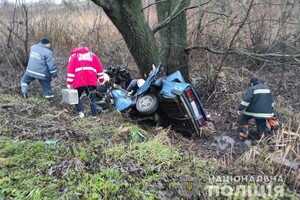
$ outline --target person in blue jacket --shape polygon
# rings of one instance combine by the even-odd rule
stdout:
[[[258,77],[254,75],[250,80],[250,83],[253,85],[247,91],[243,99],[240,104],[238,110],[239,115],[241,111],[245,111],[244,112],[241,118],[242,132],[239,133],[240,137],[244,139],[248,138],[249,134],[249,120],[254,118],[256,123],[258,133],[261,139],[268,137],[265,131],[266,127],[266,119],[272,118],[273,114],[274,103],[273,100],[273,96],[270,90],[267,86],[262,84]]]
[[[58,75],[55,61],[52,50],[50,48],[50,40],[46,37],[42,37],[40,43],[31,46],[30,53],[29,61],[25,72],[21,80],[21,89],[23,97],[26,99],[29,97],[27,93],[29,84],[36,79],[38,80],[43,90],[45,99],[50,100],[54,98],[54,93],[51,84],[52,78],[56,78]]]

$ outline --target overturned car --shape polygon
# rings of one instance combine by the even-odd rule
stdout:
[[[111,90],[111,96],[113,100],[115,108],[119,111],[122,112],[129,110],[135,113],[139,120],[152,120],[160,123],[164,126],[171,126],[172,129],[181,133],[186,136],[190,136],[194,134],[200,135],[201,128],[207,124],[209,120],[202,104],[194,88],[188,83],[187,84],[179,71],[177,71],[165,77],[159,77],[162,66],[160,65],[154,69],[145,82],[137,91],[133,96],[127,91],[121,88],[115,88]]]

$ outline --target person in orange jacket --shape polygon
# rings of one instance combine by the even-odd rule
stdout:
[[[96,91],[98,83],[104,84],[103,69],[102,65],[98,57],[87,48],[85,42],[80,42],[77,48],[73,49],[70,54],[71,54],[68,65],[67,76],[67,87],[69,88],[73,87],[73,88],[78,90],[78,95],[79,101],[77,105],[76,103],[76,108],[80,118],[84,118],[84,107],[80,98],[85,91],[90,100],[90,104],[92,116],[97,116],[96,95]]]

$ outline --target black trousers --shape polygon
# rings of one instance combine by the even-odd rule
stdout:
[[[255,118],[251,116],[245,115],[246,114],[242,115],[240,123],[242,125],[249,125],[249,120],[254,119],[255,119],[257,130],[257,131],[259,134],[263,134],[265,133],[266,125],[266,119],[261,119]]]

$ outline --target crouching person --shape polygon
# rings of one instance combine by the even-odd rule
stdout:
[[[242,132],[239,133],[239,136],[244,139],[247,139],[249,136],[249,120],[255,119],[256,124],[258,133],[261,139],[267,138],[266,129],[266,119],[270,119],[273,115],[273,106],[274,106],[272,93],[268,87],[262,84],[257,76],[253,76],[249,82],[253,85],[247,91],[245,95],[238,108],[239,112],[244,111],[244,112],[241,118]]]
[[[78,113],[80,118],[84,118],[84,107],[82,102],[80,99],[83,93],[86,93],[90,100],[90,105],[92,117],[97,115],[96,96],[96,92],[98,81],[102,84],[104,83],[103,70],[102,65],[98,57],[87,48],[84,42],[80,42],[78,47],[71,51],[71,55],[69,59],[67,74],[67,87],[69,88],[73,87],[73,88],[78,90],[78,97],[79,101],[76,105],[76,109]]]

